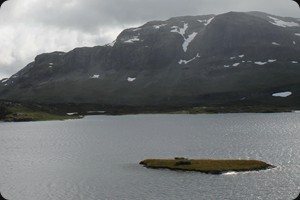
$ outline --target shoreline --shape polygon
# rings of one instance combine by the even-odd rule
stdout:
[[[199,106],[176,106],[172,107],[168,106],[120,106],[89,104],[49,104],[18,103],[16,102],[0,101],[0,121],[9,122],[43,121],[55,120],[79,119],[83,116],[98,115],[105,115],[112,116],[116,115],[120,116],[123,115],[146,114],[215,114],[238,113],[299,113],[300,107],[295,107],[267,105],[221,105]]]

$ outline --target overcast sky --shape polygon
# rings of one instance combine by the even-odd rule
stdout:
[[[56,51],[69,51],[76,47],[83,46],[90,46],[103,45],[112,42],[123,29],[131,27],[139,26],[151,20],[164,20],[174,16],[212,14],[218,14],[233,11],[261,11],[281,16],[288,16],[300,18],[300,10],[297,4],[291,0],[202,0],[9,0],[4,3],[0,9],[0,79],[11,76],[30,62],[34,60],[35,56],[40,53]]]

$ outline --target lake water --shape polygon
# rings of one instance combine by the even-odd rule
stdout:
[[[297,196],[300,191],[300,113],[277,113],[275,114],[227,114],[205,115],[140,115],[118,116],[90,116],[80,120],[16,123],[0,123],[0,190],[5,198],[11,200],[142,200],[247,200],[255,199],[272,200],[291,200]],[[278,166],[274,169],[264,171],[219,175],[210,175],[194,172],[146,169],[138,164],[141,160],[148,158],[172,158],[176,156],[182,156],[191,158],[236,159],[259,159]]]

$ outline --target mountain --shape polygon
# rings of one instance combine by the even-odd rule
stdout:
[[[55,52],[38,55],[34,61],[8,79],[0,80],[0,99],[17,101],[53,104],[58,103],[86,103],[117,106],[169,106],[212,105],[216,104],[229,105],[241,103],[292,106],[300,106],[300,19],[281,17],[259,12],[230,12],[225,14],[213,15],[175,17],[164,21],[151,21],[139,27],[124,30],[113,43],[102,46],[77,48],[69,52]]]

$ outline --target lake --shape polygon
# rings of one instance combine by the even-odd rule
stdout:
[[[243,199],[284,200],[291,200],[299,194],[300,190],[300,113],[241,114],[157,115],[99,116],[89,116],[79,120],[13,123],[0,123],[0,190],[4,197],[10,200],[136,200],[177,200],[181,199],[198,200],[239,200]],[[174,157],[225,159],[257,159],[265,161],[278,167],[273,169],[256,172],[234,173],[219,175],[211,175],[194,172],[146,169],[138,164],[141,160],[148,158],[172,158]]]

